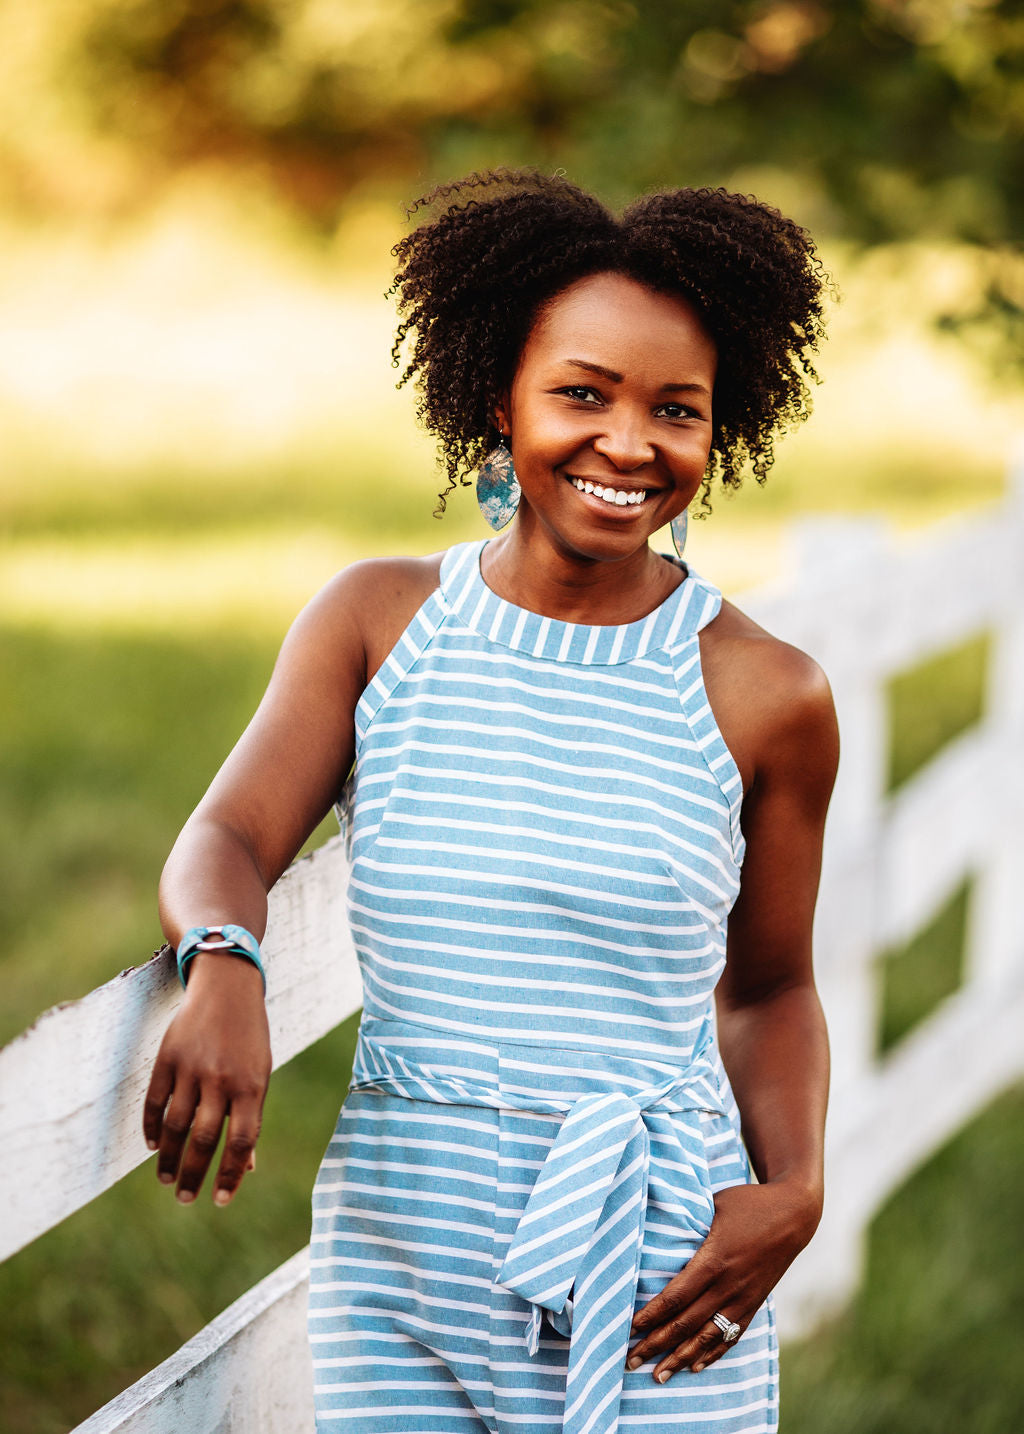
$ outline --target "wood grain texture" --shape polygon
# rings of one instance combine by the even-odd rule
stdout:
[[[182,995],[173,958],[168,954],[126,971],[79,1001],[54,1007],[0,1053],[0,1147],[4,1152],[4,1216],[0,1230],[0,1257],[5,1258],[86,1204],[149,1157],[141,1132],[142,1104],[160,1041]],[[344,912],[347,863],[341,838],[294,865],[271,894],[270,922],[264,948],[268,981],[268,1008],[275,1065],[283,1064],[361,1006],[360,978]]]
[[[310,1434],[314,1427],[311,1361],[305,1326],[308,1274],[308,1249],[300,1252],[251,1289],[167,1360],[80,1425],[73,1434],[214,1434]]]

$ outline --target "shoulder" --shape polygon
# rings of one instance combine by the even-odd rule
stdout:
[[[787,727],[820,721],[834,711],[831,690],[826,675],[817,661],[800,649],[772,635],[728,600],[723,600],[721,611],[712,626],[716,631],[713,641],[721,644],[723,655],[758,695],[758,705],[764,717],[774,716],[775,720]]]
[[[831,787],[838,757],[838,738],[834,704],[828,679],[819,664],[808,654],[771,634],[729,601],[723,600],[720,612],[701,635],[702,660],[708,696],[728,746],[733,750],[747,787],[776,770],[790,768],[796,760],[805,772],[815,768],[821,781]]]
[[[358,647],[365,661],[365,679],[369,681],[424,602],[438,588],[443,551],[423,557],[397,556],[360,560],[341,570],[318,592],[297,619],[293,632],[314,642],[322,650],[350,653]]]
[[[445,554],[441,552],[422,557],[394,556],[360,560],[339,571],[323,588],[315,601],[322,601],[327,608],[343,610],[352,615],[361,615],[372,623],[375,618],[395,607],[403,609],[413,602],[412,612],[438,587],[441,564]]]

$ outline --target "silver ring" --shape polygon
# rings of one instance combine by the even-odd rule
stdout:
[[[739,1338],[741,1331],[740,1325],[729,1320],[727,1316],[719,1312],[713,1315],[712,1321],[722,1334],[723,1342],[727,1344],[733,1343]]]

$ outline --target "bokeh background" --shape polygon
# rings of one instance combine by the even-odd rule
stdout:
[[[556,167],[615,205],[646,188],[711,183],[757,193],[811,228],[841,289],[811,423],[785,441],[767,487],[752,484],[691,530],[694,563],[732,595],[785,571],[792,517],[821,511],[880,515],[903,531],[999,500],[1013,437],[1024,428],[1024,8],[1012,0],[329,0],[49,0],[44,6],[0,5],[0,739],[1,1039],[9,1040],[54,1002],[78,997],[159,945],[155,884],[169,844],[256,704],[293,614],[340,565],[369,553],[435,550],[484,531],[468,490],[432,518],[440,474],[391,366],[390,247],[406,231],[405,205],[436,182],[491,164]],[[274,1077],[258,1169],[231,1212],[178,1208],[146,1167],[0,1269],[0,1397],[9,1434],[55,1434],[78,1421],[162,1358],[308,1238],[308,1192],[347,1080],[351,1021]],[[1021,1092],[1008,1093],[896,1194],[873,1226],[863,1294],[838,1324],[784,1354],[786,1434],[1008,1434],[1024,1422]],[[987,651],[981,641],[900,679],[892,691],[894,786],[978,711]],[[969,888],[909,948],[889,955],[883,1047],[955,980]]]

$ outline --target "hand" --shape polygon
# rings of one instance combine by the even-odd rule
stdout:
[[[632,1333],[643,1336],[627,1354],[627,1365],[636,1369],[649,1358],[658,1358],[653,1377],[661,1383],[679,1368],[690,1367],[696,1374],[721,1357],[727,1347],[718,1328],[710,1321],[718,1311],[745,1330],[775,1284],[812,1235],[820,1214],[820,1201],[780,1180],[762,1185],[740,1185],[723,1189],[715,1197],[715,1213],[709,1235],[684,1268],[634,1316]]]
[[[260,974],[256,967],[242,958],[222,953],[201,953],[193,959],[184,1001],[164,1035],[145,1100],[143,1130],[150,1149],[158,1149],[157,1174],[162,1183],[177,1183],[177,1198],[184,1204],[194,1200],[217,1147],[225,1117],[228,1122],[226,1139],[214,1186],[214,1203],[225,1206],[234,1196],[247,1169],[254,1167],[254,1155],[271,1068],[269,1031]]]

